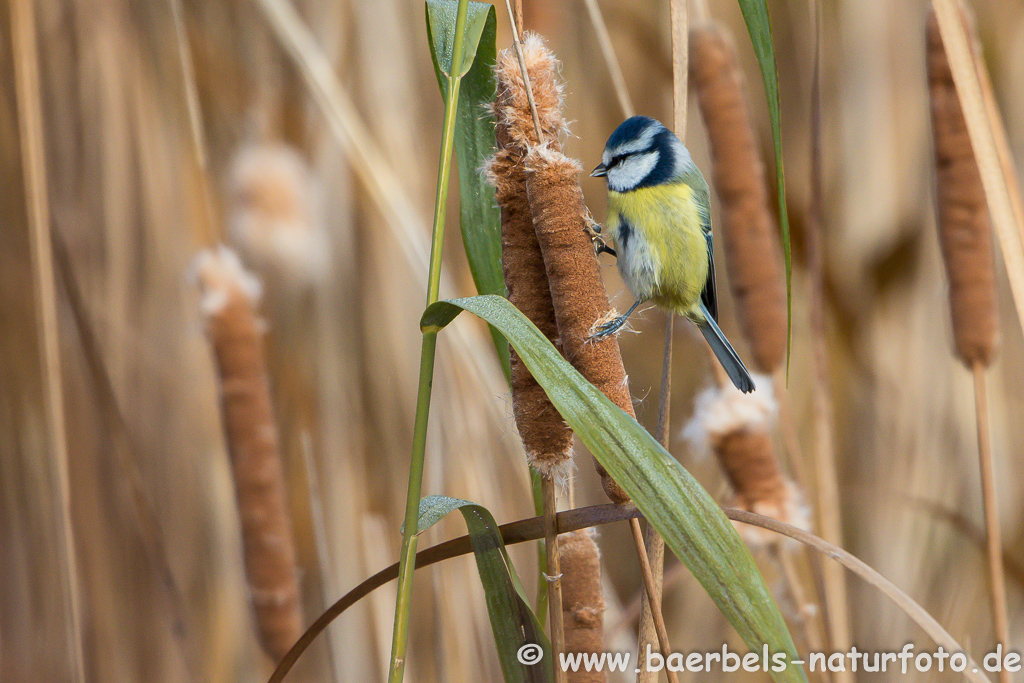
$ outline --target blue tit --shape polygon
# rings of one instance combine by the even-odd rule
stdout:
[[[717,324],[717,306],[708,185],[683,144],[672,131],[653,118],[635,115],[622,123],[607,140],[601,163],[590,176],[606,178],[608,189],[608,213],[606,228],[615,248],[618,270],[636,301],[625,314],[599,327],[594,336],[602,337],[615,333],[642,302],[651,301],[662,307],[685,316],[697,325],[735,386],[745,393],[755,389],[749,372]]]

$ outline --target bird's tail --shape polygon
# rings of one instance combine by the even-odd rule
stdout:
[[[751,376],[740,358],[702,302],[699,304],[705,321],[697,323],[700,330],[731,380],[738,389],[745,393],[751,393],[755,387]]]

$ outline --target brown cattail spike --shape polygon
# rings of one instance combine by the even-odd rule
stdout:
[[[509,301],[527,316],[545,336],[558,346],[558,334],[542,256],[534,228],[527,197],[525,172],[519,156],[507,148],[502,148],[488,167],[488,174],[496,189],[496,196],[501,212],[502,263]],[[530,464],[543,473],[550,474],[557,480],[564,480],[569,474],[566,470],[571,460],[573,441],[572,432],[513,349],[511,355],[511,388],[514,416]]]
[[[565,121],[562,115],[562,85],[558,76],[559,64],[537,35],[528,33],[523,46],[524,56],[544,137],[544,144],[539,146],[520,71],[518,59],[512,50],[502,51],[497,62],[498,89],[494,108],[500,152],[491,168],[492,175],[507,163],[514,167],[523,159],[529,210],[543,259],[546,284],[557,325],[557,338],[567,359],[590,381],[632,416],[633,408],[617,343],[613,338],[594,343],[586,341],[596,320],[608,314],[610,308],[587,231],[586,212],[578,180],[579,164],[561,154],[558,136],[565,132]],[[598,463],[597,467],[607,494],[614,502],[622,503],[630,499]],[[532,285],[511,283],[508,288],[521,287]],[[510,264],[505,264],[507,278]]]
[[[550,148],[538,147],[532,149],[526,159],[529,199],[535,227],[544,257],[546,272],[564,355],[582,375],[627,413],[635,415],[618,344],[614,338],[590,340],[596,322],[608,315],[610,308],[590,239],[586,233],[586,210],[578,178],[581,169],[579,163]],[[628,496],[598,463],[597,468],[607,495],[617,503],[629,501]]]
[[[605,651],[603,621],[605,607],[601,585],[601,571],[599,550],[593,538],[593,529],[583,529],[558,536],[561,562],[562,609],[565,632],[565,652],[571,654],[597,654]],[[568,683],[602,683],[608,679],[603,670],[586,671],[583,666],[576,671],[567,671]]]
[[[202,308],[220,379],[222,412],[226,439],[230,454],[242,531],[244,562],[262,647],[275,661],[283,657],[302,633],[302,619],[295,551],[286,501],[277,430],[273,415],[262,347],[260,327],[254,308],[259,295],[259,284],[243,270],[236,254],[222,247],[218,252],[207,251],[200,255],[198,268],[203,294]]]
[[[727,269],[740,324],[749,342],[756,367],[765,374],[774,371],[782,362],[786,354],[787,320],[784,272],[776,226],[770,207],[765,173],[744,97],[742,73],[739,69],[734,41],[726,28],[714,22],[706,22],[690,31],[690,73],[709,138],[712,160],[712,177],[721,205],[721,218]]]
[[[979,171],[935,16],[931,11],[927,23],[927,62],[935,149],[938,204],[937,219],[941,246],[949,282],[949,293],[956,353],[969,368],[977,363],[987,367],[996,353],[998,327],[995,294],[994,261],[989,212]]]
[[[526,172],[523,162],[526,146],[537,138],[522,82],[518,59],[512,50],[504,50],[497,61],[497,99],[494,109],[496,115],[498,151],[487,167],[488,178],[495,187],[497,201],[501,211],[502,265],[509,301],[527,316],[557,348],[560,344],[543,259],[534,227],[526,189]],[[572,432],[515,352],[511,351],[511,387],[514,416],[530,465],[560,482],[568,479],[573,445]],[[560,111],[561,91],[549,74],[554,65],[553,58],[543,47],[536,36],[530,34],[524,47],[524,55],[537,97],[536,103],[543,125],[553,136],[564,126]]]

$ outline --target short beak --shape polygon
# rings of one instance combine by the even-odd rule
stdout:
[[[595,168],[590,175],[592,177],[605,177],[607,174],[607,167],[602,163]]]

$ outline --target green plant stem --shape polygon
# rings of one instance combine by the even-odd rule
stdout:
[[[408,639],[408,630],[418,534],[418,515],[424,466],[426,437],[436,349],[437,329],[423,331],[419,380],[403,539],[400,555],[399,582],[396,601],[389,683],[400,683],[404,677]],[[456,23],[444,116],[442,141],[437,184],[427,291],[427,306],[438,301],[440,280],[445,216],[459,92],[463,42],[469,0],[460,0]]]

